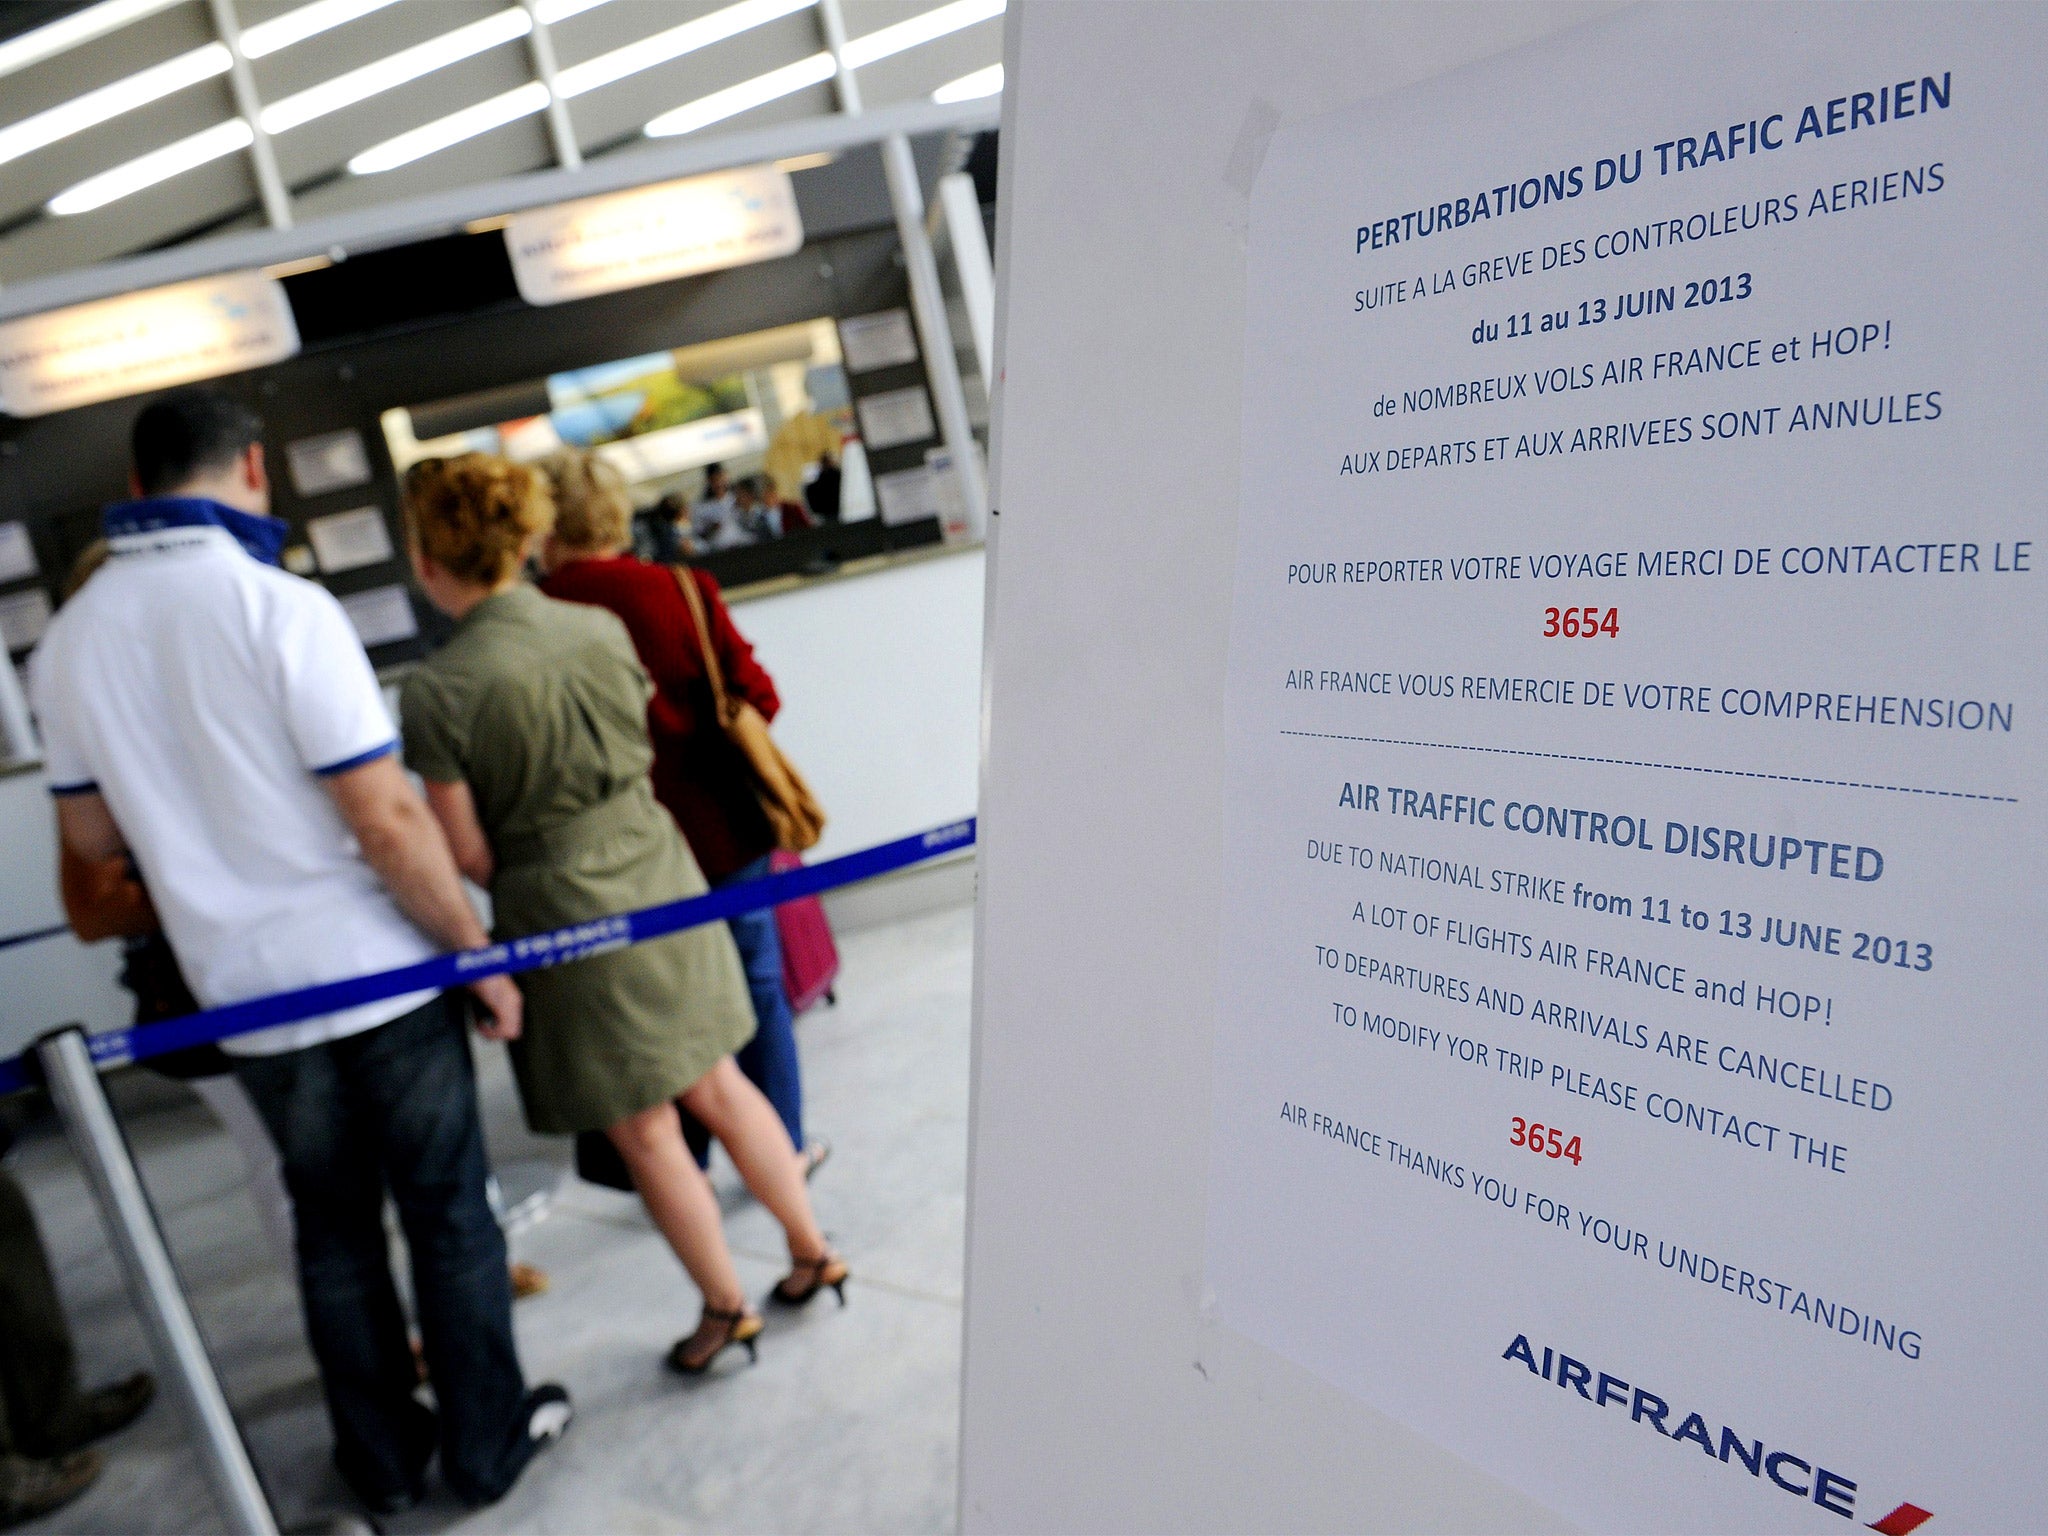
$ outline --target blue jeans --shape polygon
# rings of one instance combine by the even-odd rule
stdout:
[[[506,1245],[486,1198],[487,1163],[463,1015],[446,995],[377,1029],[277,1056],[239,1058],[235,1067],[276,1143],[294,1205],[302,1299],[309,1341],[318,1362],[343,1475],[366,1498],[413,1491],[438,1443],[447,1487],[467,1503],[487,1503],[507,1492],[532,1454],[523,1410],[525,1385],[513,1337]],[[437,1417],[415,1401],[416,1371],[391,1271],[382,1212],[387,1187],[395,1199],[410,1251],[419,1325],[439,1411]]]
[[[801,1078],[792,1018],[783,979],[783,954],[773,908],[743,914],[727,921],[745,972],[757,1023],[755,1036],[735,1054],[742,1073],[762,1091],[780,1116],[796,1149],[804,1149]],[[685,1109],[682,1116],[687,1140],[701,1167],[708,1163],[711,1137],[702,1125]],[[769,857],[764,855],[718,883],[717,888],[765,877],[769,872]]]

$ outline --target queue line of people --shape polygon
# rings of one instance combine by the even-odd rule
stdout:
[[[476,453],[414,466],[404,487],[408,545],[421,589],[457,623],[454,637],[405,684],[403,755],[362,648],[332,595],[277,568],[287,526],[271,516],[260,419],[220,392],[194,388],[153,402],[134,425],[134,499],[106,512],[109,560],[55,618],[35,657],[33,682],[63,850],[88,865],[127,860],[147,892],[184,980],[207,1007],[351,976],[706,890],[706,877],[683,832],[733,818],[716,866],[720,881],[757,876],[767,850],[743,819],[686,666],[670,666],[675,633],[649,578],[681,597],[676,574],[619,557],[618,492],[589,461],[557,463],[561,499],[544,471]],[[507,1251],[487,1195],[488,1167],[464,1022],[509,1045],[524,1111],[535,1131],[604,1138],[704,1298],[699,1322],[668,1354],[673,1369],[700,1375],[731,1346],[754,1353],[763,1322],[741,1288],[685,1119],[717,1139],[786,1234],[792,1267],[771,1298],[799,1306],[850,1278],[816,1223],[805,1183],[826,1149],[805,1144],[788,1011],[764,1003],[769,946],[716,925],[453,993],[414,993],[222,1043],[276,1148],[290,1202],[305,1321],[327,1401],[340,1475],[374,1513],[409,1507],[436,1455],[450,1492],[476,1506],[497,1500],[573,1417],[566,1388],[526,1382],[511,1330]],[[419,1345],[410,1345],[381,1219],[388,1192],[409,1247]],[[720,648],[738,660],[745,648],[709,585]],[[486,935],[461,876],[490,889],[496,931]],[[521,580],[538,555],[558,596]],[[734,1062],[744,1048],[775,1102]]]

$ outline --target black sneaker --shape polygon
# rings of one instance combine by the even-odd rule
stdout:
[[[563,1437],[574,1417],[573,1403],[566,1388],[557,1383],[544,1383],[529,1391],[525,1403],[527,1437],[536,1455]]]
[[[407,1445],[407,1477],[398,1486],[379,1486],[376,1480],[353,1465],[336,1448],[334,1463],[345,1484],[368,1512],[377,1517],[397,1515],[414,1508],[425,1495],[425,1473],[435,1454],[439,1432],[438,1416],[421,1403],[408,1403]]]
[[[495,1503],[512,1489],[534,1458],[564,1436],[575,1413],[567,1389],[556,1383],[545,1383],[529,1390],[523,1400],[502,1475],[503,1481],[494,1492],[451,1485],[451,1491],[472,1508],[481,1508]]]

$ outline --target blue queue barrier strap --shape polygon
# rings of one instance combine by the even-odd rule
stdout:
[[[0,937],[0,950],[49,939],[69,932],[68,925],[60,924],[48,928]]]
[[[976,841],[976,819],[970,819],[757,880],[728,885],[703,895],[536,934],[479,949],[442,955],[408,966],[266,996],[149,1024],[88,1036],[94,1064],[105,1069],[414,992],[446,990],[492,977],[568,963],[858,882],[971,846]],[[0,1061],[0,1095],[23,1087],[31,1080],[21,1056]]]

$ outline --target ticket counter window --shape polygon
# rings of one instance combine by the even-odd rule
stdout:
[[[532,462],[565,445],[593,449],[622,472],[635,503],[634,548],[644,558],[705,564],[728,585],[834,570],[846,561],[934,540],[936,531],[883,526],[859,431],[834,321],[821,319],[706,343],[595,364],[454,399],[386,410],[380,420],[398,474],[421,458],[480,450]]]

